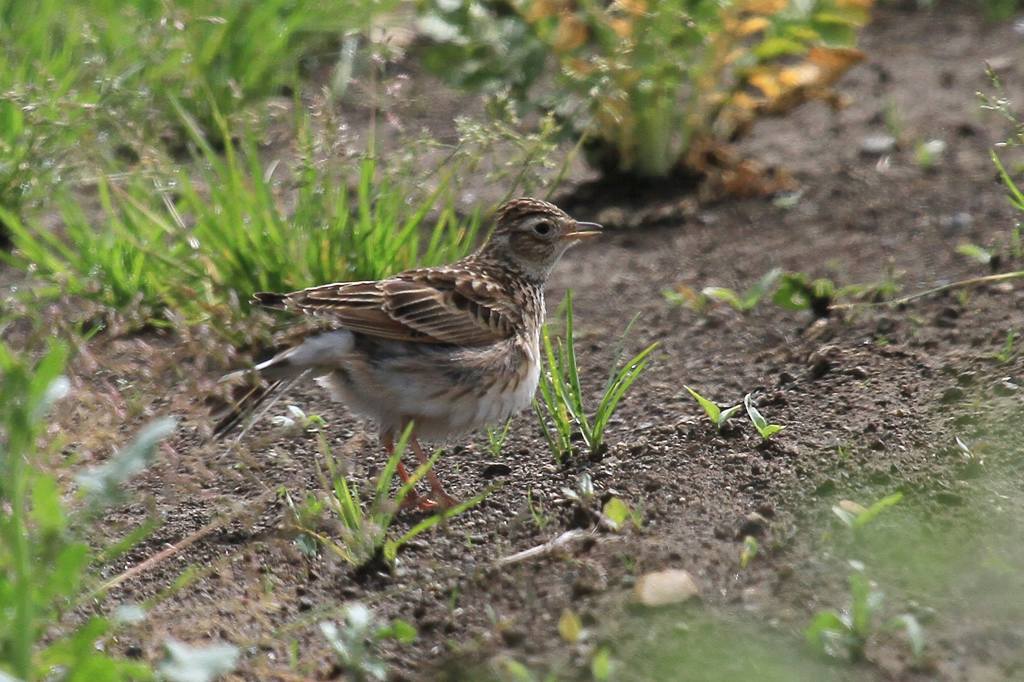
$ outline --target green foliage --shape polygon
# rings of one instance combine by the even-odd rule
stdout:
[[[686,160],[689,152],[708,139],[727,140],[745,130],[757,115],[794,106],[810,92],[825,89],[860,56],[850,52],[828,51],[826,47],[849,47],[855,42],[857,29],[865,23],[870,2],[845,0],[764,3],[679,0],[568,3],[555,0],[518,0],[505,4],[421,0],[421,29],[435,42],[426,55],[427,66],[457,85],[511,98],[525,109],[556,113],[586,145],[593,163],[604,169],[649,176],[665,176]],[[791,63],[796,58],[807,58],[811,76]],[[554,83],[554,87],[538,87],[538,83]]]
[[[815,615],[805,632],[805,637],[809,645],[815,650],[830,657],[856,661],[863,659],[865,645],[875,629],[876,614],[880,608],[883,596],[860,570],[855,570],[848,578],[851,596],[849,606],[842,611],[822,610]]]
[[[49,426],[47,416],[53,404],[67,392],[69,384],[61,375],[68,354],[65,348],[55,344],[33,365],[0,343],[0,653],[0,677],[10,676],[28,682],[59,677],[70,680],[131,680],[152,679],[152,673],[144,663],[122,660],[109,655],[97,644],[111,633],[112,623],[96,615],[75,628],[56,629],[65,611],[81,594],[96,558],[79,533],[88,526],[87,512],[71,513],[65,508],[58,482],[43,468],[37,445]],[[88,499],[87,511],[112,501],[116,487],[150,460],[158,441],[173,428],[173,422],[161,422],[143,431],[133,444],[81,479]]]
[[[743,403],[749,418],[763,440],[767,441],[779,432],[784,429],[784,425],[770,424],[757,409],[753,404],[751,398],[751,394],[748,393],[744,398]]]
[[[827,317],[833,304],[843,299],[886,299],[895,295],[899,288],[895,273],[887,272],[885,278],[875,283],[853,284],[839,287],[830,278],[814,278],[802,272],[784,272],[777,268],[769,271],[747,290],[742,293],[727,287],[713,286],[705,287],[699,292],[686,285],[680,285],[662,292],[663,297],[671,304],[685,306],[699,313],[704,313],[715,302],[725,303],[740,313],[750,312],[766,299],[784,310],[799,311],[808,310],[818,317]]]
[[[620,401],[647,367],[652,353],[659,344],[653,343],[625,362],[621,362],[625,341],[636,317],[626,328],[619,342],[599,403],[591,416],[587,414],[576,357],[572,295],[570,290],[565,297],[565,337],[554,344],[546,324],[542,331],[542,341],[548,369],[542,373],[539,384],[540,400],[534,400],[534,409],[538,422],[552,452],[559,461],[572,453],[572,434],[578,430],[591,456],[598,456],[603,451],[605,430]]]
[[[1012,329],[1008,331],[1002,347],[998,352],[992,354],[992,358],[1003,364],[1007,364],[1013,361],[1020,352],[1017,347],[1017,342],[1019,335],[1017,331]]]
[[[290,496],[285,495],[296,527],[300,532],[299,546],[309,553],[310,546],[301,539],[303,535],[313,538],[349,565],[359,568],[380,560],[393,565],[402,546],[421,534],[477,505],[491,493],[491,488],[450,508],[421,520],[400,536],[393,537],[391,527],[403,503],[410,494],[414,494],[414,486],[430,471],[442,452],[437,451],[411,474],[409,482],[400,484],[393,499],[390,494],[399,463],[406,449],[412,430],[411,424],[405,430],[379,476],[369,500],[365,503],[361,498],[357,486],[349,480],[334,456],[322,432],[318,433],[321,454],[327,468],[327,476],[323,478],[323,485],[330,492],[323,501],[308,500],[301,506],[294,503]],[[340,523],[339,537],[328,537],[313,527],[323,509],[329,510]]]
[[[826,656],[854,662],[862,660],[869,639],[882,631],[903,630],[906,634],[915,660],[921,658],[925,645],[924,632],[915,616],[911,614],[901,614],[891,619],[880,627],[877,621],[883,600],[883,593],[864,575],[863,566],[858,562],[850,561],[854,571],[849,575],[850,601],[846,609],[839,611],[830,609],[817,612],[805,632],[805,639],[812,649]]]
[[[743,547],[740,554],[740,568],[744,570],[759,553],[759,544],[755,536],[750,535],[744,536]]]
[[[342,668],[358,682],[369,680],[385,680],[388,676],[387,666],[377,655],[375,650],[381,641],[388,639],[394,640],[402,644],[409,644],[415,641],[418,635],[416,629],[405,621],[397,619],[383,626],[377,624],[371,611],[363,604],[357,602],[346,605],[343,610],[343,619],[340,628],[336,623],[325,621],[320,623],[320,630],[334,651]]]
[[[724,302],[740,312],[750,311],[758,305],[764,296],[772,290],[782,273],[781,268],[773,268],[760,278],[756,284],[746,291],[740,294],[731,289],[724,287],[707,287],[702,290],[702,294],[708,298]]]
[[[492,457],[496,458],[500,457],[505,443],[509,435],[512,422],[512,418],[509,418],[501,428],[487,427],[486,432],[488,443],[488,450]]]
[[[884,511],[900,502],[904,496],[901,492],[897,492],[878,500],[866,508],[860,507],[860,505],[833,506],[832,511],[844,525],[856,533],[861,531]]]
[[[709,419],[718,430],[721,430],[726,423],[743,405],[737,404],[723,410],[718,404],[701,396],[697,391],[688,386],[683,386],[702,408]]]
[[[253,137],[243,136],[241,152],[229,141],[222,157],[190,126],[201,153],[202,168],[198,178],[182,170],[154,191],[143,179],[134,179],[123,187],[100,182],[100,198],[108,220],[106,229],[97,229],[72,195],[58,196],[65,228],[61,237],[41,222],[22,223],[14,214],[0,210],[0,218],[8,224],[15,252],[1,256],[13,265],[60,283],[62,291],[94,300],[111,309],[139,308],[141,320],[164,325],[170,316],[192,323],[210,321],[229,338],[237,332],[226,323],[247,311],[252,291],[284,291],[331,281],[379,278],[419,264],[435,264],[463,257],[474,246],[480,223],[478,214],[462,220],[455,213],[447,175],[433,192],[410,203],[410,188],[397,180],[381,177],[377,163],[369,155],[358,164],[355,193],[348,191],[346,178],[306,163],[295,173],[299,188],[290,215],[281,210],[282,198],[273,177],[276,163],[264,170]],[[429,213],[441,204],[434,226],[426,228]]]

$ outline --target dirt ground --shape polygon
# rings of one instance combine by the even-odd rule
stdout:
[[[62,419],[73,435],[64,450],[83,463],[103,458],[115,444],[89,435],[120,424],[121,440],[154,415],[174,414],[182,420],[178,433],[136,485],[141,501],[110,515],[106,531],[115,538],[146,517],[160,518],[158,530],[110,569],[110,578],[213,524],[213,531],[120,583],[96,608],[154,599],[147,620],[118,637],[120,652],[156,660],[165,635],[196,643],[219,639],[242,647],[240,679],[335,679],[341,675],[316,623],[339,617],[340,604],[360,599],[383,618],[406,618],[420,633],[415,645],[383,645],[396,679],[500,680],[503,659],[564,679],[586,679],[595,647],[607,646],[617,666],[613,679],[1024,679],[1024,615],[1018,607],[1024,558],[1019,550],[1001,558],[1008,571],[991,574],[975,541],[994,547],[1022,536],[1011,521],[995,536],[988,525],[1024,509],[1021,462],[1024,354],[1005,364],[993,359],[1011,329],[1024,330],[1024,284],[1018,281],[921,299],[900,308],[857,308],[820,320],[765,304],[745,315],[720,306],[704,314],[667,303],[660,291],[677,284],[745,288],[773,266],[829,277],[841,285],[894,279],[908,293],[989,271],[954,251],[959,243],[991,244],[1006,237],[1015,219],[989,158],[989,149],[1005,132],[1004,123],[980,112],[975,92],[989,89],[984,64],[989,59],[1009,86],[1024,84],[1024,38],[1009,24],[989,25],[969,11],[946,7],[933,12],[881,9],[862,39],[867,59],[840,84],[852,103],[839,113],[811,104],[788,118],[760,123],[744,152],[793,172],[803,194],[789,208],[769,200],[728,202],[688,212],[667,210],[657,225],[617,231],[568,255],[554,275],[547,299],[552,310],[570,286],[575,293],[580,363],[590,389],[601,386],[619,335],[633,315],[639,314],[629,348],[660,342],[651,370],[635,385],[609,428],[609,447],[602,459],[555,464],[531,414],[518,417],[500,458],[489,455],[483,435],[448,445],[436,469],[453,494],[466,499],[490,484],[502,484],[479,506],[405,548],[392,575],[358,575],[328,554],[304,556],[288,532],[281,488],[297,499],[319,489],[316,438],[261,424],[235,449],[203,442],[209,419],[202,395],[224,368],[197,358],[204,339],[187,342],[155,335],[97,339],[75,365],[76,403]],[[883,614],[918,613],[927,631],[927,652],[915,662],[902,635],[882,631],[870,640],[864,661],[851,665],[823,662],[803,644],[803,630],[815,612],[847,602],[848,559],[859,559],[887,594]],[[588,471],[601,500],[616,494],[641,513],[643,527],[614,533],[598,529],[557,553],[500,567],[495,560],[550,541],[569,529],[592,526],[564,495]],[[350,459],[356,479],[370,481],[384,460],[368,430],[310,385],[283,400],[327,419],[326,437],[337,455]],[[682,388],[685,383],[724,403],[753,392],[763,413],[786,429],[766,445],[746,422],[717,435]],[[664,568],[685,568],[700,585],[699,602],[652,613],[629,602],[637,576]],[[867,504],[898,489],[907,497],[881,524],[875,542],[859,545],[835,523],[830,507],[845,498]],[[578,613],[590,634],[581,642],[566,644],[556,627],[565,608]],[[903,549],[937,568],[948,567],[962,582],[936,578],[924,589]],[[886,120],[899,138],[898,148],[882,156],[863,153],[863,138],[887,131]],[[915,162],[915,143],[935,138],[947,143],[941,161],[929,170]],[[982,476],[967,475],[956,436],[988,455]],[[614,220],[639,208],[629,204],[590,213],[574,205],[577,218]],[[759,555],[743,570],[738,560],[746,535],[758,537]],[[927,554],[912,538],[929,538],[950,551]],[[650,198],[671,208],[682,196]],[[405,528],[421,518],[407,514],[398,523]]]

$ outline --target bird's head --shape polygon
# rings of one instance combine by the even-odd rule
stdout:
[[[508,201],[499,208],[495,215],[495,228],[482,252],[491,258],[507,262],[532,280],[544,281],[557,261],[565,251],[580,241],[600,235],[601,225],[577,221],[553,204],[534,198],[519,198]]]

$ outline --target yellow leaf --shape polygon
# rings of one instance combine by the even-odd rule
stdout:
[[[553,46],[556,51],[563,52],[573,51],[581,46],[586,42],[588,34],[587,26],[584,21],[574,14],[564,12],[559,21]]]
[[[742,21],[735,32],[742,36],[748,36],[759,32],[770,26],[770,21],[762,16],[757,16]]]
[[[812,63],[803,63],[781,69],[778,75],[778,82],[784,89],[789,90],[803,86],[810,86],[818,83],[822,75],[822,71],[820,67]],[[773,99],[777,98],[780,93],[773,95],[768,95]]]
[[[583,626],[579,616],[569,609],[564,609],[558,622],[558,632],[565,641],[569,643],[575,643],[581,638],[583,630]]]
[[[864,53],[854,48],[828,48],[819,46],[811,49],[808,54],[808,62],[813,63],[821,69],[822,77],[821,84],[829,85],[835,82],[850,68],[864,59]]]
[[[741,3],[737,6],[738,11],[754,14],[767,15],[772,15],[782,11],[788,7],[788,0],[747,0]]]
[[[609,27],[620,37],[624,39],[631,36],[633,27],[633,23],[631,19],[621,18],[612,18],[608,20]]]
[[[773,100],[778,98],[782,94],[783,90],[779,77],[775,74],[766,70],[762,70],[754,73],[747,78],[748,82],[752,85],[760,90],[768,99]]]
[[[734,95],[731,101],[732,106],[736,107],[742,110],[751,111],[755,110],[759,105],[759,101],[755,99],[748,94],[743,92],[739,92]]]
[[[854,8],[867,10],[872,8],[873,4],[873,0],[835,0],[836,7],[843,8]]]
[[[558,11],[560,3],[556,0],[534,0],[525,14],[525,18],[527,22],[532,23],[555,16]]]

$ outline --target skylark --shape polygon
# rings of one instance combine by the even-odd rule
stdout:
[[[539,335],[545,312],[543,287],[555,264],[566,250],[579,241],[599,234],[600,225],[576,221],[553,204],[530,197],[511,200],[497,210],[492,235],[476,252],[450,265],[410,270],[383,280],[333,283],[289,293],[256,293],[253,301],[265,307],[319,317],[327,326],[305,336],[297,344],[252,368],[226,376],[257,375],[265,384],[251,390],[215,428],[218,438],[251,414],[265,401],[304,376],[314,377],[335,399],[376,422],[384,448],[393,453],[394,441],[411,421],[414,425],[410,444],[420,463],[428,459],[418,439],[440,439],[504,421],[531,405],[541,370]],[[413,497],[413,504],[423,508],[454,503],[433,471],[427,473],[433,499]],[[410,477],[401,462],[397,471],[404,482]]]

